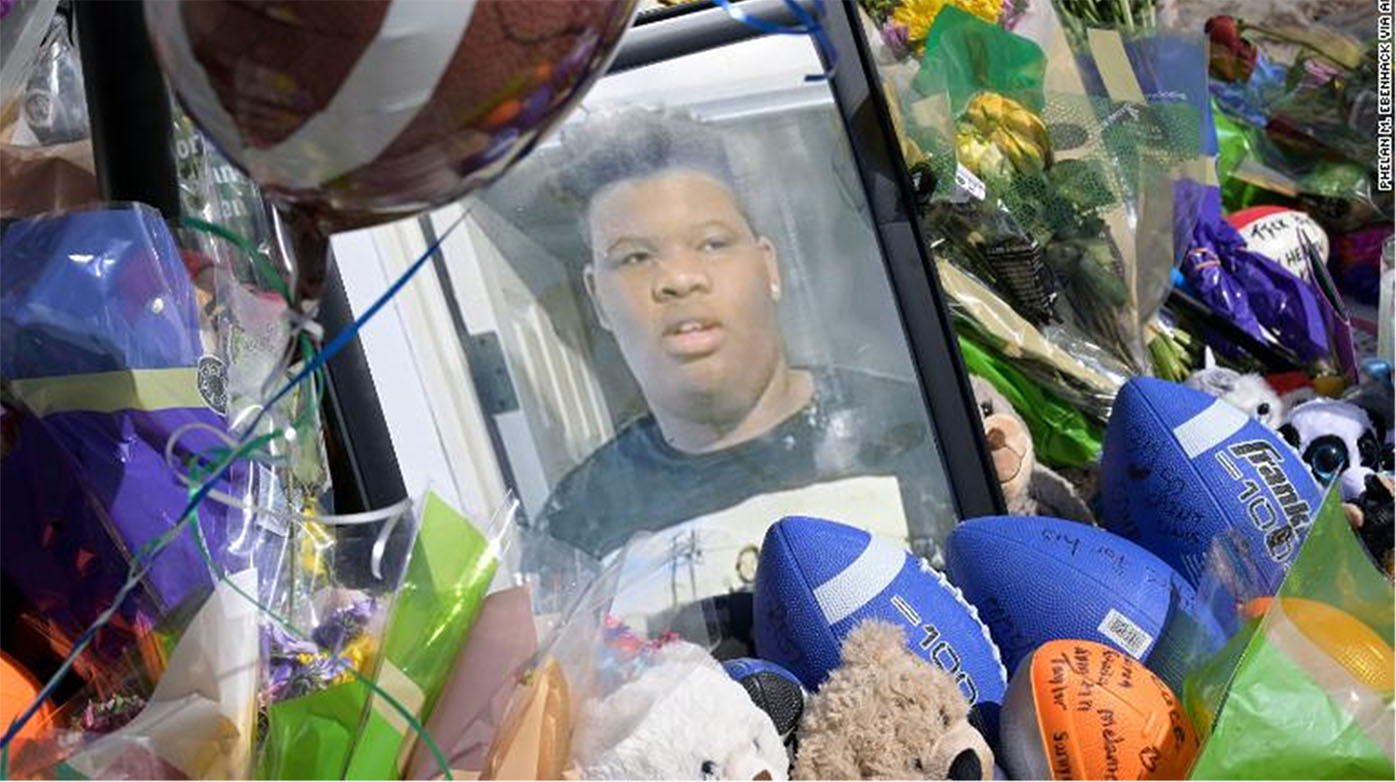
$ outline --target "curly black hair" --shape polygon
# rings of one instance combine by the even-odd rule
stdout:
[[[561,140],[565,161],[555,181],[562,197],[578,208],[584,222],[593,199],[598,193],[620,182],[645,178],[674,169],[692,170],[710,176],[729,190],[749,225],[753,223],[741,197],[741,177],[719,130],[682,112],[641,108],[629,108],[592,117],[577,125],[563,128]]]

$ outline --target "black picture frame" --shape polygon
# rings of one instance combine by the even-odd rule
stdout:
[[[895,130],[870,47],[862,34],[854,0],[830,3],[822,23],[839,58],[831,80],[836,103],[844,122],[863,183],[903,325],[960,518],[1006,514],[1006,507],[991,459],[979,412],[927,242],[919,228],[915,210],[916,194]]]

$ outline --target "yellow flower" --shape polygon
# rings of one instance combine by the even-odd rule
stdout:
[[[364,633],[344,647],[340,652],[340,656],[348,660],[351,665],[357,670],[364,672],[373,655],[376,651],[376,645],[373,639],[368,633]],[[345,675],[352,678],[352,674],[346,672]]]
[[[925,40],[932,25],[942,9],[948,5],[952,5],[989,22],[996,22],[1000,11],[1001,3],[996,0],[902,0],[901,4],[892,12],[892,21],[907,28],[909,40],[919,47]]]

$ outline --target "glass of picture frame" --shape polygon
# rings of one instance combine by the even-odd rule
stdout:
[[[825,72],[831,58],[808,36],[761,35],[713,7],[634,27],[613,66],[562,128],[499,182],[457,207],[434,213],[428,225],[442,231],[464,211],[464,226],[440,251],[456,302],[475,395],[488,421],[496,457],[531,526],[605,561],[640,533],[655,536],[671,563],[663,589],[648,589],[646,612],[661,613],[703,600],[750,592],[765,530],[782,516],[812,514],[902,540],[933,563],[956,520],[1001,508],[980,441],[978,420],[944,310],[908,209],[910,195],[857,35],[844,9],[833,3],[824,21],[841,57],[831,79],[806,79]],[[779,15],[781,3],[742,3],[756,14]]]

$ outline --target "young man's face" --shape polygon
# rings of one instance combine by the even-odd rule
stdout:
[[[771,243],[755,235],[727,187],[705,174],[678,169],[611,185],[592,199],[588,218],[593,258],[585,273],[586,284],[603,325],[613,333],[628,364],[650,403],[701,418],[706,412],[692,406],[709,404],[717,415],[734,411],[721,409],[755,401],[784,357],[775,304],[779,296],[779,270]]]

